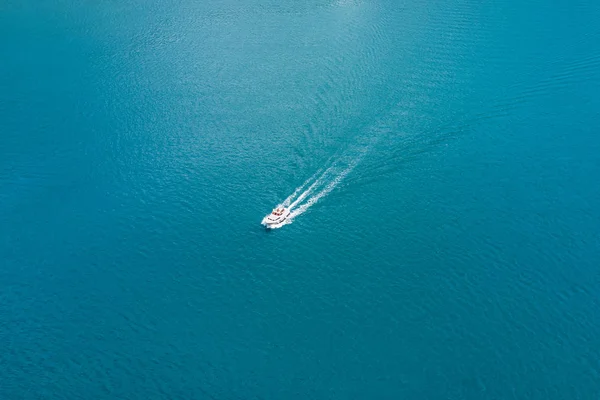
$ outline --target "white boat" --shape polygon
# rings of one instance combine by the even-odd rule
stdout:
[[[268,228],[280,224],[286,220],[290,215],[290,210],[281,206],[276,208],[268,215],[263,219],[263,224]]]

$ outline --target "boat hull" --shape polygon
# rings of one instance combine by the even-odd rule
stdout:
[[[279,216],[275,216],[272,214],[267,215],[263,220],[262,223],[266,228],[271,228],[278,227],[288,219],[291,213],[287,208],[283,214]]]

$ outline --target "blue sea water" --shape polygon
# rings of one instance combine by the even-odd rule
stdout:
[[[600,3],[591,1],[519,2],[348,0],[133,1],[7,0],[0,7],[0,399],[598,399],[600,389]],[[267,231],[259,224],[265,214],[305,184],[290,201],[298,200],[296,218],[280,229]]]

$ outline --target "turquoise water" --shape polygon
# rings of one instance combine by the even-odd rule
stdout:
[[[0,399],[596,399],[600,394],[600,57],[600,3],[588,1],[518,2],[414,1],[172,1],[95,2],[10,0],[0,6],[0,246]],[[304,183],[295,219],[280,229],[265,231],[260,219]]]

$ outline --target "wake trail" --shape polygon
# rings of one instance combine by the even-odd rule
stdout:
[[[287,208],[289,208],[292,201],[304,188],[313,178],[314,177],[311,177],[300,186],[295,189],[295,191],[282,202],[281,205]]]
[[[318,187],[323,184],[326,178],[331,171],[335,167],[332,165],[323,172],[313,183],[290,204],[289,208],[292,209],[300,203],[308,196]]]
[[[361,156],[336,175],[335,178],[320,191],[311,197],[304,203],[300,205],[297,209],[291,209],[290,219],[292,220],[296,217],[300,216],[304,213],[321,199],[326,196],[338,186],[345,178],[356,166],[362,160],[362,156]]]
[[[331,157],[325,165],[329,165],[318,170],[280,204],[290,211],[289,217],[282,222],[276,225],[270,225],[269,228],[279,228],[285,225],[292,223],[294,219],[308,211],[312,206],[328,195],[341,184],[344,179],[350,174],[376,144],[380,136],[386,133],[379,125],[375,125],[368,130],[368,134],[358,138],[356,142],[348,147],[340,153]]]
[[[302,190],[311,182],[314,182],[305,192],[300,195],[302,199],[306,197],[314,188],[318,180],[323,178],[323,174],[324,176],[330,168],[329,168],[324,172],[322,173],[324,167],[321,167],[309,178],[301,185],[295,189],[293,193],[284,200],[280,205],[289,208],[294,205],[299,201],[296,198]],[[332,160],[336,156],[331,156],[324,165],[330,164]],[[291,205],[295,198],[296,199],[295,204]]]

